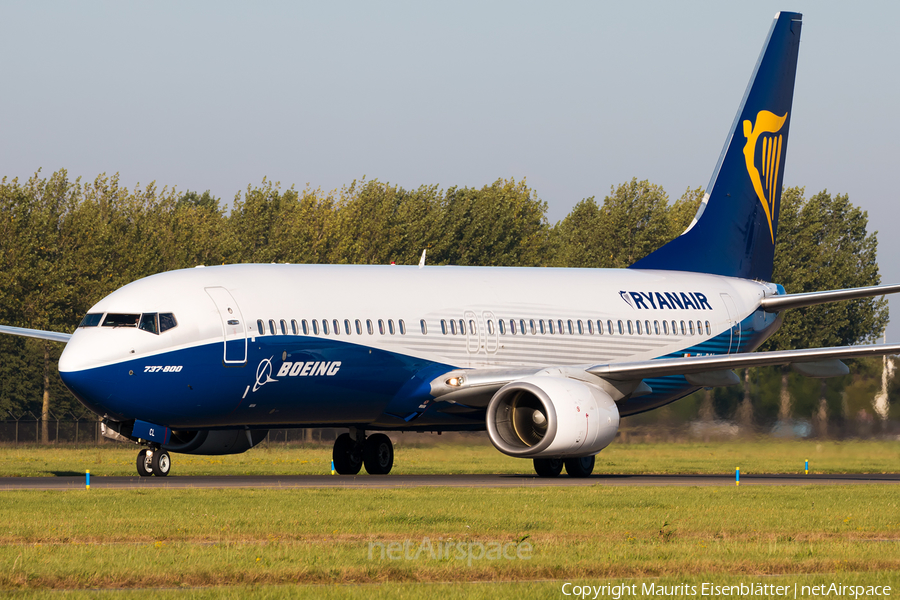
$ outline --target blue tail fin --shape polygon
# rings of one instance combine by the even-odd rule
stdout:
[[[802,14],[781,12],[776,16],[698,212],[690,227],[680,236],[634,264],[630,268],[690,271],[769,281],[771,277],[789,129],[801,26]]]

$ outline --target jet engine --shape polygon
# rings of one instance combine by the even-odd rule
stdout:
[[[521,458],[562,458],[594,455],[612,442],[618,429],[619,413],[614,401],[606,392],[592,384],[568,378],[548,376],[530,376],[512,382],[497,391],[487,407],[486,420],[487,430],[491,441],[498,450],[508,455]]]
[[[177,453],[203,455],[223,455],[243,453],[263,441],[268,434],[268,430],[236,430],[205,430],[195,431],[173,430],[168,444],[162,446],[166,450]]]

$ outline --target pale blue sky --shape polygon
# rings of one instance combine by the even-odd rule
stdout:
[[[611,186],[636,177],[662,185],[674,199],[689,186],[705,188],[774,14],[780,9],[803,12],[804,20],[785,184],[849,193],[852,201],[869,212],[871,229],[879,229],[879,261],[884,282],[900,282],[897,187],[893,180],[900,153],[899,2],[868,2],[856,8],[845,2],[763,0],[751,3],[713,2],[459,2],[447,3],[15,2],[0,3],[0,175],[26,177],[41,167],[46,175],[59,168],[90,179],[102,172],[116,173],[126,185],[152,182],[201,191],[208,189],[225,200],[266,176],[287,185],[335,188],[363,175],[411,188],[424,184],[482,186],[502,177],[526,178],[548,204],[550,220],[559,220],[584,196],[604,197]],[[900,341],[900,316],[888,330],[889,340]],[[891,312],[900,315],[900,298]]]

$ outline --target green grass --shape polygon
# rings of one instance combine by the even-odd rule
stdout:
[[[881,441],[824,442],[771,440],[764,438],[756,441],[692,443],[612,444],[598,455],[595,472],[617,474],[667,473],[676,474],[702,474],[731,473],[739,466],[743,474],[762,473],[801,473],[808,458],[812,473],[837,473],[852,472],[873,473],[896,472],[900,469],[900,443]],[[99,446],[37,446],[3,447],[0,451],[0,476],[53,476],[82,474],[89,469],[93,475],[135,475],[136,447],[121,445]],[[173,455],[173,475],[263,475],[330,474],[331,447],[318,445],[300,446],[271,445],[255,448],[243,454],[231,456],[207,456]],[[531,461],[511,458],[499,453],[488,443],[450,444],[432,445],[416,443],[414,434],[399,436],[395,449],[394,474],[467,473],[532,473]]]
[[[159,588],[301,584],[322,586],[454,582],[557,582],[576,579],[592,581],[689,577],[719,582],[734,574],[746,577],[849,574],[880,582],[883,574],[900,570],[900,500],[894,485],[690,488],[585,487],[573,488],[481,489],[420,488],[388,490],[102,490],[58,492],[4,491],[0,515],[0,590]],[[427,542],[453,544],[531,544],[529,560],[433,558],[425,552],[412,561],[380,554],[377,544],[410,542],[410,556]]]
[[[294,597],[413,598],[432,593],[451,598],[563,597],[560,588],[564,581],[595,585],[622,583],[680,585],[747,583],[893,585],[894,593],[900,588],[900,499],[895,485],[813,486],[639,487],[597,485],[571,488],[239,489],[172,489],[33,491],[0,491],[0,596],[78,598],[115,590],[117,597],[266,598]],[[732,473],[736,465],[744,472],[801,473],[805,458],[816,473],[897,471],[900,445],[895,442],[811,442],[760,441],[699,444],[614,444],[598,456],[597,473]],[[66,474],[133,475],[134,447],[0,448],[0,475],[52,476]],[[227,457],[174,456],[174,474],[293,474],[330,472],[330,447],[274,445]],[[399,437],[395,473],[530,473],[530,462],[507,458],[486,444],[417,446]],[[378,544],[410,543],[413,555],[427,537],[431,544],[531,544],[529,560],[437,558],[422,554],[414,560],[381,558]]]

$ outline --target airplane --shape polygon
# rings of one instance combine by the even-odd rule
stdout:
[[[590,476],[597,454],[614,440],[621,418],[661,407],[702,388],[740,383],[732,368],[787,364],[810,377],[840,376],[849,372],[841,359],[899,353],[900,345],[868,345],[769,352],[753,352],[780,326],[786,309],[899,292],[900,284],[793,294],[771,280],[802,18],[799,13],[777,13],[695,219],[684,233],[626,269],[579,269],[430,266],[402,266],[243,264],[184,269],[148,276],[116,290],[92,307],[72,334],[3,326],[0,332],[66,343],[58,365],[62,380],[80,402],[101,417],[104,436],[140,445],[135,467],[141,476],[167,476],[171,469],[171,453],[219,455],[241,453],[259,444],[272,428],[305,427],[348,428],[333,444],[334,469],[340,474],[388,474],[393,467],[393,445],[386,432],[486,431],[500,453],[531,460],[538,476]]]

